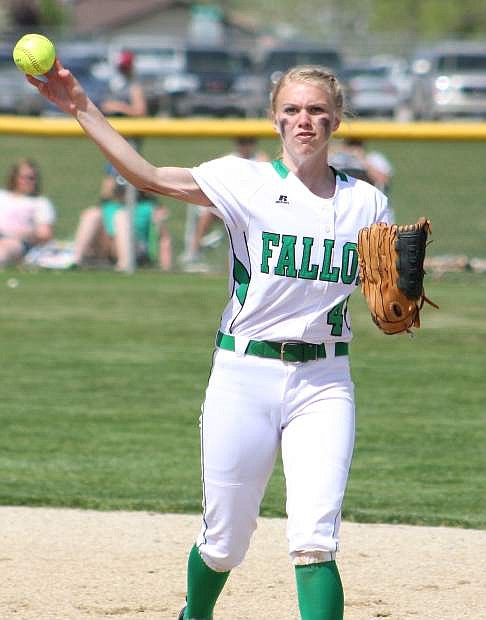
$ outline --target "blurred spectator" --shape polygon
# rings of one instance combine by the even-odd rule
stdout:
[[[119,55],[116,65],[117,72],[110,81],[110,97],[101,103],[101,110],[108,115],[127,117],[141,117],[147,115],[147,103],[144,91],[142,86],[136,78],[134,70],[134,54],[128,50],[122,50]],[[142,141],[140,137],[127,139],[139,151]],[[116,176],[118,173],[111,164],[107,164],[107,173],[112,176]]]
[[[41,194],[41,182],[39,170],[36,163],[28,159],[21,159],[13,165],[8,175],[5,189],[0,189],[0,266],[14,264],[22,259],[29,250],[33,247],[47,242],[53,238],[56,213],[53,205],[49,199]]]
[[[125,50],[120,53],[117,63],[117,73],[110,82],[110,88],[112,96],[101,104],[101,108],[104,113],[108,115],[140,117],[147,115],[147,104],[146,99],[142,85],[137,81],[134,71],[134,54],[127,50]]]
[[[121,177],[108,176],[103,180],[100,206],[89,207],[82,212],[75,238],[74,254],[70,266],[78,266],[90,259],[106,259],[114,261],[117,270],[123,271],[128,269],[130,244],[129,212],[125,205],[126,183]],[[157,202],[153,195],[143,192],[137,192],[137,198],[134,210],[134,229],[136,258],[139,263],[150,261],[156,255],[160,268],[164,271],[169,271],[171,267],[171,237],[165,224],[167,217],[167,210]]]
[[[80,265],[87,256],[116,259],[116,269],[123,270],[128,269],[129,253],[129,225],[127,209],[122,209],[126,201],[126,185],[112,164],[107,164],[106,170],[107,175],[102,184],[101,199],[101,207],[90,207],[82,213],[75,241],[75,263]],[[101,104],[101,110],[108,115],[126,117],[141,117],[147,115],[147,103],[143,87],[136,77],[134,65],[135,59],[134,54],[126,48],[119,53],[116,63],[116,73],[110,81],[110,97]],[[134,225],[136,229],[136,255],[137,261],[143,260],[146,253],[143,246],[147,244],[147,228],[150,224],[153,205],[146,194],[137,193]],[[140,150],[142,141],[139,137],[128,139],[134,148]],[[170,258],[168,264],[164,253],[163,270],[170,270]],[[163,238],[165,239],[166,231],[163,227]]]
[[[367,152],[364,145],[363,141],[359,139],[354,138],[350,139],[345,139],[333,152],[330,157],[330,163],[340,170],[347,171],[352,176],[358,177],[361,171],[359,178],[364,178],[370,182],[383,192],[389,197],[393,172],[393,167],[389,161],[383,153],[376,151]]]
[[[209,247],[218,243],[224,236],[224,232],[208,234],[210,228],[217,216],[211,209],[189,205],[186,227],[186,249],[182,259],[186,271],[207,271],[207,266],[200,261],[200,254],[203,246]],[[236,138],[234,142],[234,151],[228,154],[247,159],[257,161],[270,161],[266,153],[258,149],[258,143],[256,138],[251,136],[242,136]]]
[[[329,162],[334,168],[358,179],[363,180],[371,184],[375,184],[368,172],[367,165],[363,158],[356,155],[343,143],[337,146],[332,144],[329,156]]]
[[[375,185],[389,197],[390,197],[391,184],[393,173],[392,165],[383,153],[377,151],[367,152],[366,161],[369,173],[373,180]]]
[[[256,138],[251,136],[241,136],[234,139],[234,151],[229,154],[234,155],[246,159],[256,161],[269,161],[268,155],[263,151],[258,149],[258,143]]]
[[[136,77],[134,68],[135,58],[134,54],[128,50],[122,50],[119,54],[116,65],[117,72],[110,81],[110,86],[111,96],[101,104],[101,110],[108,115],[128,117],[140,117],[146,115],[148,107],[143,87]],[[118,172],[109,162],[106,166],[107,177],[104,182],[105,186],[111,188],[116,186],[117,179],[121,179],[118,174]],[[127,138],[131,145],[137,150],[141,149],[142,140],[141,137]],[[118,195],[122,195],[120,186],[117,190]],[[102,195],[107,193],[102,191]]]

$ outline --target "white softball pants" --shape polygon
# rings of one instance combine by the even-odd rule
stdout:
[[[203,520],[197,543],[201,555],[209,567],[218,571],[227,571],[241,563],[249,546],[251,536],[256,527],[261,502],[278,453],[281,448],[286,487],[287,533],[290,555],[294,557],[301,552],[322,552],[322,561],[333,559],[337,550],[342,505],[354,444],[354,387],[350,377],[349,358],[329,356],[325,359],[300,363],[290,363],[272,359],[241,355],[225,350],[217,350],[200,418],[203,498]]]

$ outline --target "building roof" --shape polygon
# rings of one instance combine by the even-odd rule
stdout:
[[[175,7],[190,7],[191,2],[184,0],[139,0],[135,2],[131,0],[77,0],[72,9],[74,31],[78,33],[90,33],[108,30],[114,30],[137,21],[141,21],[154,14]]]
[[[125,29],[130,26],[145,22],[170,10],[179,9],[185,10],[189,13],[195,2],[189,0],[75,0],[72,9],[72,20],[74,32],[79,35],[98,35],[102,33],[110,34],[120,29]],[[248,33],[255,32],[254,24],[238,15],[229,15],[226,11],[223,17],[223,23],[230,25]]]

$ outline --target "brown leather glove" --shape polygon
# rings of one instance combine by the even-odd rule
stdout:
[[[409,332],[412,327],[420,327],[420,311],[425,301],[434,307],[439,308],[425,296],[423,285],[424,273],[423,267],[428,235],[431,231],[431,221],[422,216],[414,225],[388,225],[381,222],[360,230],[358,240],[359,265],[361,286],[374,322],[385,334],[395,334],[403,332]]]

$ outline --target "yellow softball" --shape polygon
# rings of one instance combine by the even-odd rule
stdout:
[[[35,76],[47,73],[53,66],[56,56],[55,45],[46,37],[39,34],[26,34],[17,42],[13,50],[13,58],[16,65],[20,70],[27,74]]]

